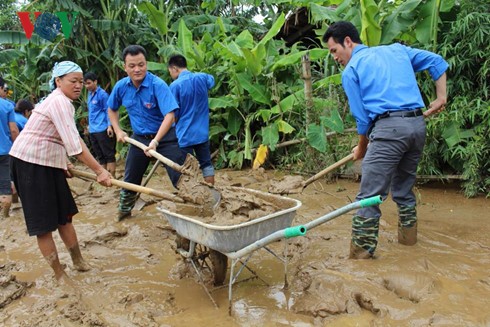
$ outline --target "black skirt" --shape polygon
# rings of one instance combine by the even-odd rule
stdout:
[[[26,162],[12,156],[11,161],[11,171],[13,180],[19,196],[21,200],[27,229],[30,236],[35,236],[42,235],[57,230],[58,225],[64,225],[72,222],[72,216],[79,212],[72,195],[63,170],[58,168],[43,166]]]

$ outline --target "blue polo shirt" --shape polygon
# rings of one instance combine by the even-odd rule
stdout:
[[[180,147],[185,147],[203,143],[208,141],[209,137],[209,117],[208,90],[212,88],[215,84],[214,77],[205,73],[194,73],[184,69],[179,75],[177,79],[170,84],[170,89],[178,102],[180,109],[177,116],[178,120],[176,126],[176,132]]]
[[[28,120],[27,119],[25,116],[18,112],[15,112],[15,118],[16,124],[19,130],[19,132],[23,130],[24,127]]]
[[[99,85],[94,92],[88,92],[88,98],[87,103],[89,115],[89,133],[97,133],[106,131],[110,123],[107,110],[108,109],[107,102],[109,96],[105,90],[104,91]]]
[[[427,69],[433,80],[437,80],[448,69],[448,63],[439,55],[425,50],[415,49],[396,43],[386,46],[368,47],[364,45],[357,45],[354,49],[351,57],[342,74],[342,84],[347,95],[351,112],[357,122],[358,134],[365,135],[373,120],[379,115],[389,111],[411,110],[425,107],[416,79],[415,73]]]
[[[132,129],[135,134],[140,135],[156,134],[161,125],[165,115],[179,108],[179,107],[167,84],[162,79],[148,72],[139,88],[136,88],[129,77],[125,77],[117,82],[108,99],[108,107],[112,110],[117,111],[121,105],[125,106],[129,115]]]
[[[9,153],[12,143],[9,125],[10,122],[15,122],[15,115],[14,106],[8,101],[0,97],[0,155],[6,155]]]

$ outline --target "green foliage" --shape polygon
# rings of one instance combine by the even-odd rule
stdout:
[[[15,30],[20,28],[20,23],[15,12],[19,10],[16,5],[16,0],[3,0],[0,3],[0,31]]]
[[[420,169],[422,173],[437,174],[460,174],[464,177],[463,188],[466,196],[475,196],[480,193],[490,194],[490,142],[488,136],[490,129],[490,99],[489,95],[490,81],[490,45],[487,41],[490,33],[490,5],[484,1],[464,2],[456,19],[448,24],[448,30],[440,47],[440,51],[450,64],[448,75],[448,105],[445,113],[436,119],[428,120],[428,140],[423,160]],[[426,94],[430,94],[429,88],[424,81],[422,88]]]
[[[264,143],[272,152],[269,157],[274,164],[284,167],[294,164],[300,170],[317,172],[320,168],[339,159],[349,152],[357,136],[344,133],[345,129],[354,126],[340,83],[340,72],[325,49],[306,49],[297,44],[287,49],[284,42],[276,38],[286,22],[286,13],[301,7],[308,7],[311,24],[318,24],[317,35],[321,36],[329,23],[342,19],[352,21],[361,32],[362,38],[368,45],[387,44],[397,40],[440,52],[449,61],[448,88],[449,101],[446,112],[435,119],[428,120],[428,140],[420,168],[422,174],[462,174],[465,179],[463,187],[468,197],[483,192],[490,193],[488,129],[490,125],[489,102],[490,50],[488,40],[490,31],[488,2],[483,0],[456,2],[452,0],[362,1],[342,0],[282,0],[268,1],[248,0],[234,1],[212,0],[137,1],[131,0],[48,0],[34,2],[22,10],[29,11],[79,11],[70,39],[59,36],[53,43],[34,36],[28,41],[19,24],[8,31],[0,32],[0,72],[13,86],[15,99],[30,96],[34,101],[47,93],[46,84],[54,62],[67,59],[77,61],[85,71],[93,71],[98,74],[100,84],[109,91],[116,81],[125,75],[120,55],[124,47],[130,44],[142,44],[148,51],[148,68],[170,83],[165,61],[176,52],[186,55],[191,70],[207,72],[215,77],[216,85],[211,92],[210,104],[211,116],[210,138],[213,148],[218,149],[216,166],[240,168],[250,163],[254,148]],[[311,62],[312,98],[305,99],[304,84],[301,78],[301,58],[308,53]],[[427,104],[433,97],[433,82],[420,76],[421,87]],[[121,126],[129,132],[131,126],[125,109],[120,108]],[[289,147],[278,146],[282,141],[305,139],[305,144]],[[83,102],[77,104],[77,119],[84,118]],[[258,14],[264,16],[264,24],[256,24],[251,18]],[[0,26],[5,15],[12,17],[12,11],[1,9]],[[119,144],[118,151],[124,155],[125,147]],[[11,5],[14,1],[8,0],[0,6]]]

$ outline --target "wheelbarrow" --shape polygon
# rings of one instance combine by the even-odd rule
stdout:
[[[302,204],[298,200],[246,188],[231,187],[234,189],[246,192],[265,200],[281,201],[283,209],[268,215],[246,222],[234,225],[224,226],[208,224],[196,219],[170,211],[161,207],[157,208],[166,218],[178,235],[190,241],[189,246],[176,248],[180,255],[191,262],[198,276],[199,282],[202,286],[214,305],[218,307],[205,284],[198,267],[208,256],[212,264],[211,269],[215,278],[215,284],[223,281],[226,275],[227,259],[231,259],[230,274],[228,285],[229,314],[231,315],[232,303],[232,288],[244,268],[248,269],[253,274],[258,277],[256,273],[246,265],[254,252],[263,248],[284,263],[285,279],[285,284],[287,288],[287,255],[282,259],[266,246],[281,239],[286,239],[305,235],[307,231],[357,208],[379,205],[382,201],[380,195],[349,204],[303,225],[294,226],[290,227],[296,213]],[[241,263],[241,267],[235,272],[237,263]],[[284,242],[286,247],[288,242]]]

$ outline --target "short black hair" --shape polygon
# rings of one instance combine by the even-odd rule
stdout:
[[[19,113],[23,113],[26,111],[30,111],[34,109],[34,107],[32,103],[28,100],[26,99],[22,99],[17,102],[15,107],[15,111]]]
[[[337,43],[343,45],[344,41],[347,36],[355,43],[363,44],[360,38],[359,33],[355,26],[351,23],[346,21],[339,21],[330,25],[325,33],[322,38],[322,41],[326,44],[331,37]]]
[[[186,59],[183,55],[177,54],[170,56],[168,63],[168,66],[174,66],[180,68],[187,68],[187,63]]]
[[[0,75],[0,87],[3,88],[6,82]]]
[[[98,79],[96,74],[92,72],[88,72],[84,74],[83,78],[84,82],[88,80],[97,81],[97,79]]]
[[[144,55],[146,61],[147,59],[147,54],[145,48],[139,45],[129,45],[124,49],[122,53],[124,63],[127,56],[128,55],[135,56],[141,53],[142,54]]]

